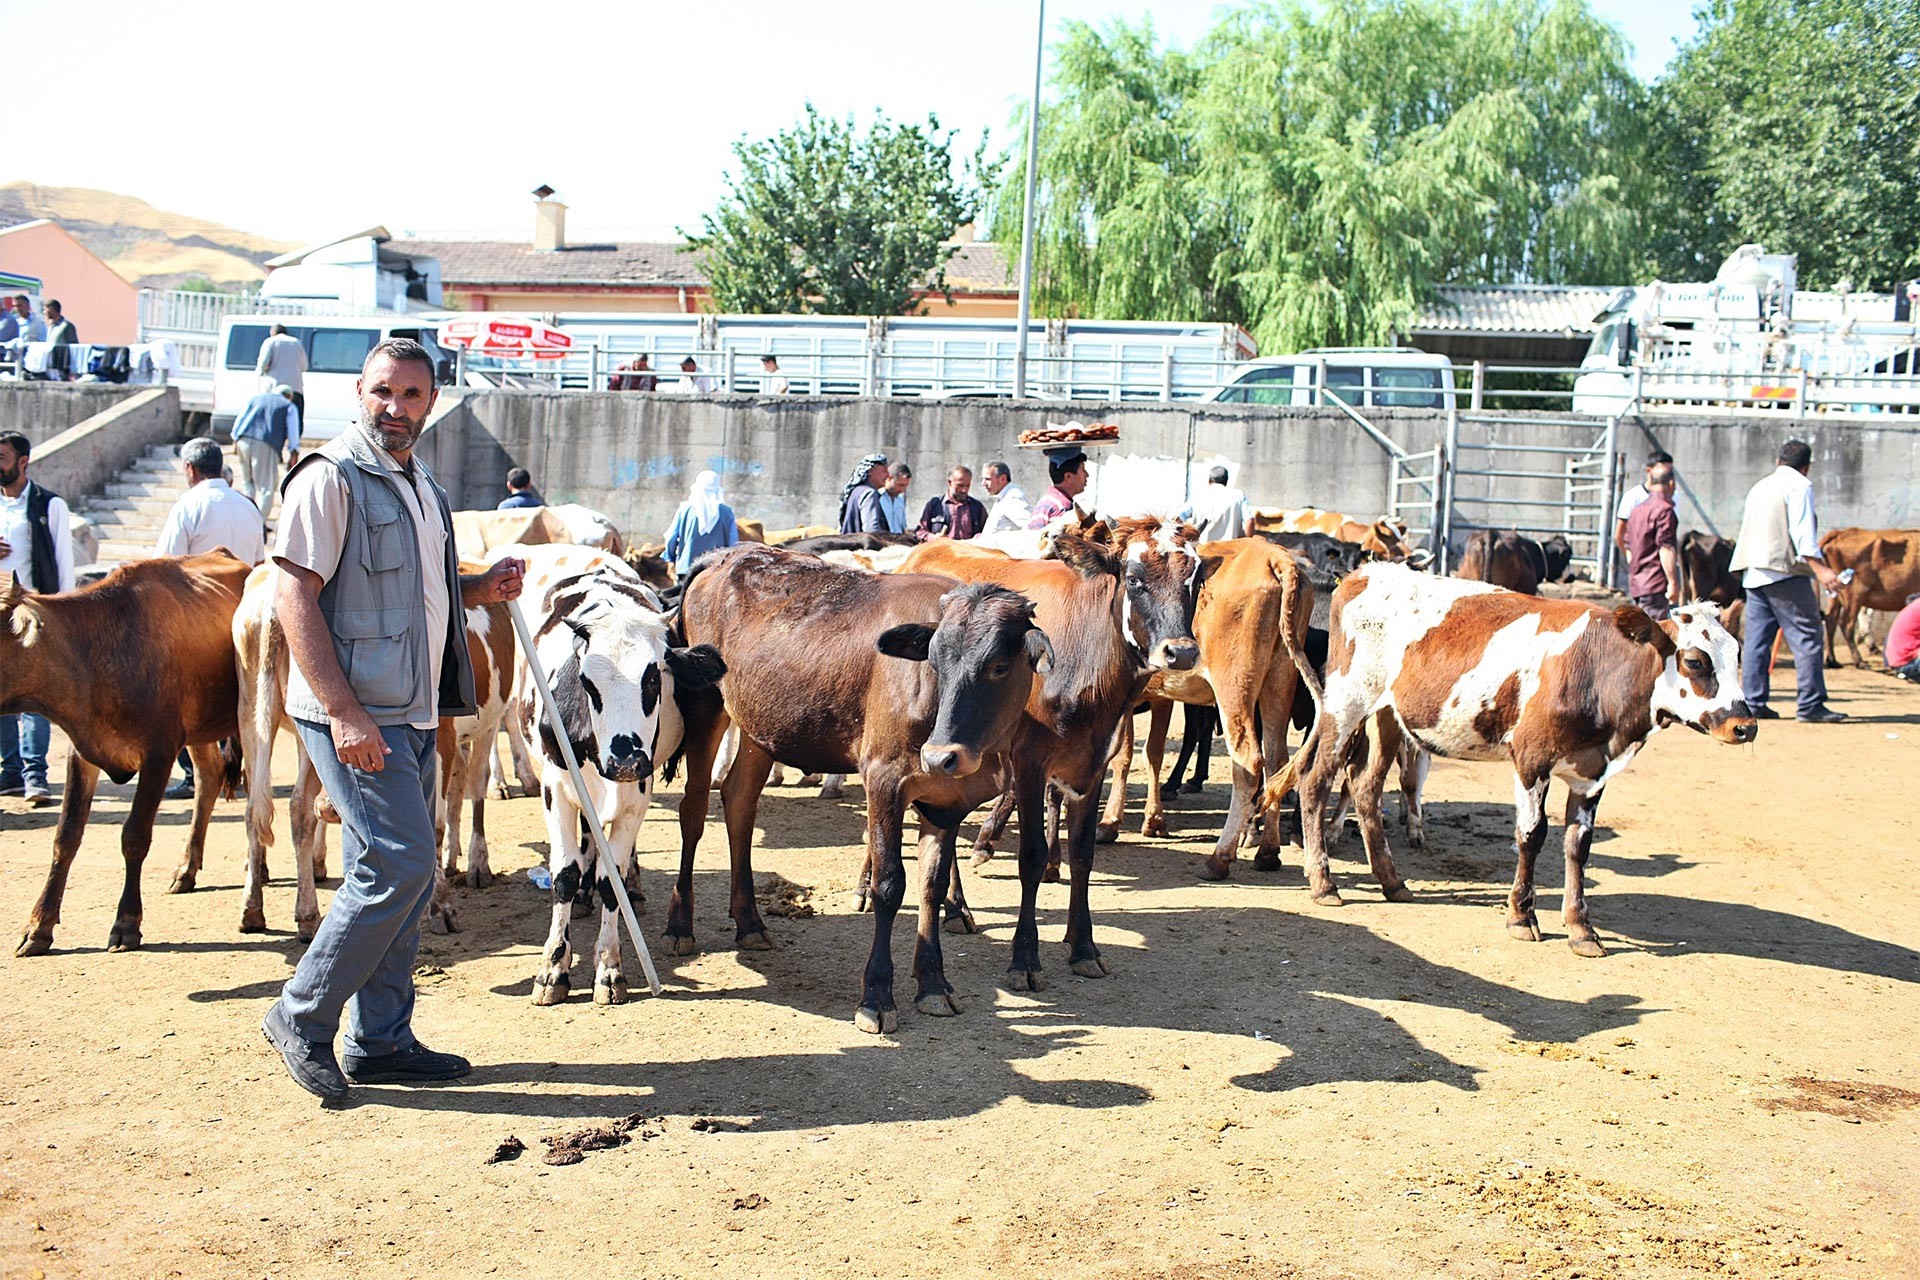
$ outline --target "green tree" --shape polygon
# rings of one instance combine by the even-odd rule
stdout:
[[[1797,254],[1802,284],[1822,288],[1848,277],[1856,287],[1885,289],[1920,270],[1920,205],[1913,193],[1920,170],[1920,6],[1901,0],[1712,0],[1700,11],[1701,29],[1655,89],[1671,122],[1659,132],[1655,168],[1674,176],[1663,208],[1685,234],[1659,245],[1662,269],[1682,279],[1712,265],[1741,242]]]
[[[1437,282],[1610,282],[1633,276],[1645,256],[1642,212],[1650,197],[1640,169],[1643,91],[1629,72],[1620,35],[1575,0],[1327,0],[1325,4],[1250,5],[1228,13],[1191,55],[1158,47],[1150,26],[1068,24],[1056,50],[1054,101],[1043,110],[1037,281],[1046,308],[1115,318],[1237,320],[1268,350],[1384,340]],[[996,240],[1018,242],[1018,156],[992,221]]]
[[[689,240],[703,256],[716,306],[734,313],[909,314],[927,291],[948,295],[944,268],[956,249],[946,243],[957,227],[975,218],[981,183],[992,181],[992,167],[984,163],[984,145],[966,165],[957,167],[951,150],[953,136],[930,114],[924,125],[896,124],[878,117],[863,135],[854,123],[822,117],[810,103],[802,122],[763,141],[735,143],[738,172],[727,174],[729,193],[716,211],[703,217],[704,233]]]

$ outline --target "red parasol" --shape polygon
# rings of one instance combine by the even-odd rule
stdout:
[[[467,349],[471,354],[510,359],[559,359],[571,354],[574,342],[572,337],[558,328],[527,317],[501,313],[482,313],[450,320],[442,324],[437,335],[441,345]]]

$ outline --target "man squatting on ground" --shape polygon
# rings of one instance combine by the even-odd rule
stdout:
[[[355,387],[362,403],[359,424],[300,461],[286,482],[274,561],[281,569],[275,600],[293,658],[286,707],[343,824],[344,878],[314,939],[262,1025],[298,1085],[325,1100],[342,1098],[352,1082],[418,1083],[456,1078],[471,1069],[466,1059],[426,1049],[412,1032],[414,962],[434,876],[435,729],[439,718],[474,712],[474,680],[465,639],[464,607],[513,600],[523,588],[524,562],[504,558],[482,575],[459,576],[447,497],[413,450],[436,398],[433,359],[416,341],[391,338],[371,350]],[[343,1072],[332,1047],[343,1010],[348,1018]]]

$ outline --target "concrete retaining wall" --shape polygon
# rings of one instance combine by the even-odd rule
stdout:
[[[0,382],[0,429],[21,431],[37,449],[42,443],[116,405],[156,389],[152,387],[97,383]]]
[[[1337,411],[1245,406],[1036,404],[828,398],[680,397],[669,395],[484,391],[445,396],[420,448],[458,507],[493,507],[504,494],[504,474],[511,465],[526,465],[549,502],[578,502],[605,512],[637,541],[657,541],[699,470],[719,471],[735,512],[778,526],[837,523],[838,494],[849,469],[864,453],[881,452],[915,466],[911,511],[942,488],[946,466],[1006,459],[1031,498],[1046,487],[1043,455],[1013,447],[1019,431],[1068,418],[1119,422],[1127,453],[1230,462],[1236,482],[1259,505],[1328,507],[1366,515],[1382,511],[1390,472],[1387,453]],[[1769,470],[1780,441],[1797,433],[1814,444],[1816,498],[1823,527],[1920,525],[1920,420],[1860,424],[1662,416],[1622,422],[1617,440],[1632,482],[1649,447],[1673,453],[1686,485],[1680,497],[1682,525],[1734,532],[1746,489]],[[1411,453],[1430,448],[1444,438],[1445,416],[1430,410],[1375,410],[1371,420]],[[1512,425],[1499,433],[1537,442],[1587,445],[1600,427],[1568,416],[1561,425]],[[1559,481],[1537,481],[1511,486],[1510,497],[1559,497]],[[1517,508],[1508,523],[1534,522]]]
[[[87,494],[98,492],[151,445],[179,440],[182,423],[176,387],[141,387],[91,417],[36,446],[31,457],[31,479],[67,498],[72,505]]]

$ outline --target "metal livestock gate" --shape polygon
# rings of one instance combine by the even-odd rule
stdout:
[[[1585,569],[1595,583],[1611,584],[1618,552],[1613,540],[1613,514],[1618,500],[1621,466],[1617,443],[1619,416],[1602,420],[1500,416],[1449,411],[1444,447],[1444,490],[1437,505],[1436,565],[1441,573],[1451,571],[1457,547],[1480,530],[1512,530],[1537,539],[1560,535],[1572,546],[1572,566]],[[1501,437],[1512,429],[1524,434],[1548,435],[1572,442],[1550,443]]]

